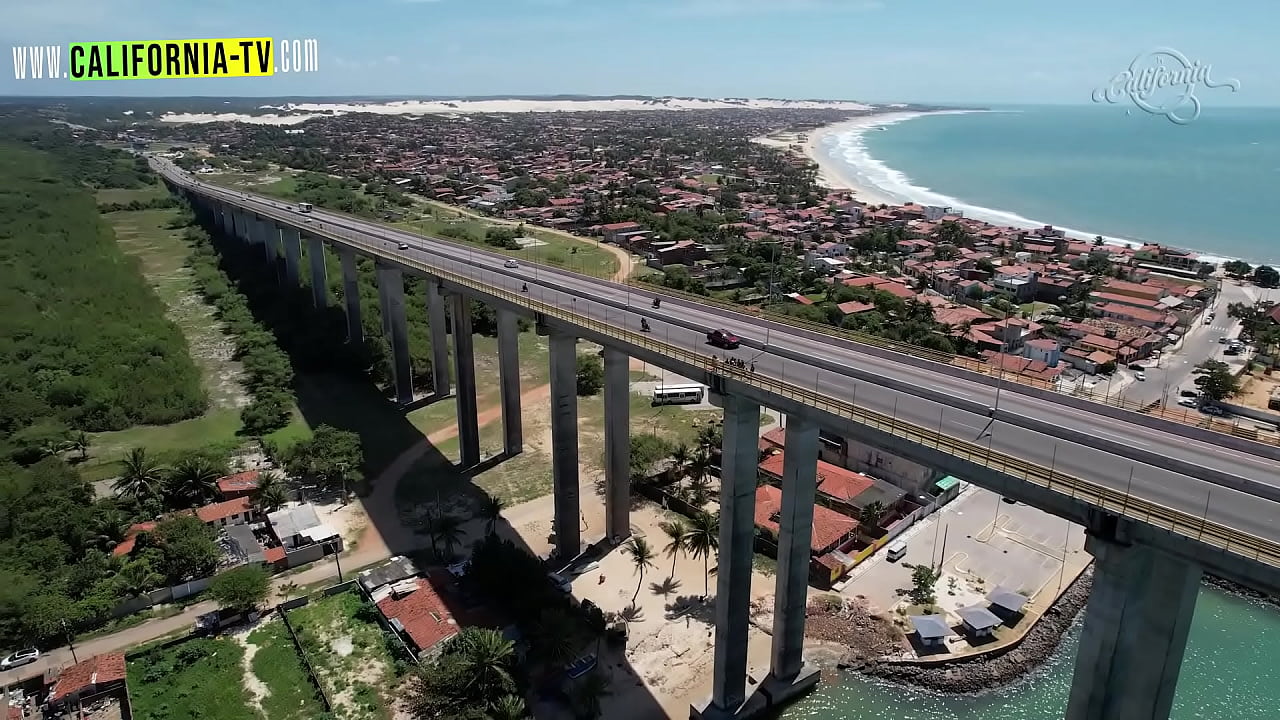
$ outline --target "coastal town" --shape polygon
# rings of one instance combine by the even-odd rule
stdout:
[[[417,117],[348,111],[289,125],[252,122],[140,123],[123,130],[73,131],[75,140],[169,159],[209,183],[372,219],[404,229],[668,293],[670,296],[766,314],[775,320],[944,362],[1014,382],[1277,443],[1280,391],[1269,377],[1280,338],[1279,273],[1268,266],[1207,262],[1191,250],[1074,237],[1055,227],[1015,228],[966,217],[962,210],[912,203],[871,202],[872,195],[841,181],[821,151],[822,128],[904,108],[678,109],[610,112],[438,113]],[[703,386],[694,402],[666,409],[658,389],[695,382],[635,361],[629,385],[634,405],[653,412],[631,422],[632,539],[614,548],[603,533],[602,506],[584,502],[581,521],[592,550],[567,563],[552,560],[549,484],[520,485],[549,462],[544,344],[533,332],[521,332],[525,432],[536,437],[515,471],[492,467],[464,476],[451,469],[458,427],[428,406],[394,419],[406,439],[373,463],[370,437],[386,437],[388,428],[312,431],[326,440],[282,449],[253,432],[233,456],[224,456],[206,494],[182,499],[150,497],[129,464],[99,494],[139,511],[105,552],[123,567],[167,553],[166,529],[187,526],[216,540],[217,558],[199,575],[144,580],[112,617],[151,614],[117,632],[82,637],[57,627],[43,641],[44,655],[18,657],[2,675],[13,717],[160,717],[135,711],[175,703],[208,676],[243,689],[245,712],[286,719],[332,712],[333,718],[682,717],[711,693],[722,409]],[[809,567],[808,661],[831,673],[837,669],[952,693],[978,692],[1017,680],[1051,656],[1089,595],[1091,558],[1084,550],[1084,528],[853,438],[822,432]],[[768,670],[787,417],[769,412],[760,426],[749,664],[753,681]],[[582,343],[578,374],[583,437],[599,436],[597,346]],[[99,197],[103,216],[165,210],[158,196]],[[249,567],[271,577],[237,596],[218,578]],[[580,461],[583,498],[599,495],[599,447]],[[385,355],[361,358],[360,380],[386,386]],[[225,238],[210,241],[226,269],[249,266]],[[301,375],[324,350],[289,348]],[[496,373],[496,348],[477,352],[480,369]],[[266,667],[262,658],[288,663],[290,675]]]

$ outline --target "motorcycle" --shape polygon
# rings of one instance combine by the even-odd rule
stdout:
[[[656,309],[660,307],[660,299],[656,298],[653,301],[652,306],[655,310]]]
[[[529,289],[527,284],[522,284],[521,292],[528,293]]]
[[[641,319],[641,330],[644,332],[650,332],[650,326],[646,319]]]

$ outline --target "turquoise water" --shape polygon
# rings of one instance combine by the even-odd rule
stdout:
[[[1206,587],[1200,595],[1172,712],[1172,720],[1203,720],[1229,718],[1240,720],[1272,720],[1280,717],[1280,669],[1276,668],[1275,649],[1280,643],[1280,614],[1271,608]],[[1053,658],[1035,675],[1004,689],[974,697],[950,697],[868,680],[846,673],[838,684],[823,687],[782,714],[782,720],[1060,720],[1066,708],[1080,626],[1078,622]]]
[[[1129,115],[1120,106],[1036,107],[985,113],[923,116],[863,133],[843,132],[826,150],[862,180],[876,185],[895,198],[963,208],[967,216],[1018,225],[1047,223],[1093,235],[1165,243],[1220,257],[1239,257],[1254,261],[1280,261],[1280,235],[1274,231],[1273,195],[1280,178],[1280,109],[1212,108],[1207,102],[1201,117],[1184,127],[1134,109]]]

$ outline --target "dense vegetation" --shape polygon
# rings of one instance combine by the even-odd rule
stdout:
[[[72,439],[71,430],[95,431],[121,429],[132,425],[167,423],[199,415],[208,403],[181,331],[163,315],[165,308],[140,275],[137,268],[116,246],[111,230],[100,221],[93,196],[81,182],[136,184],[146,178],[132,163],[104,150],[86,151],[62,132],[47,132],[33,139],[46,153],[12,140],[0,140],[0,265],[0,401],[0,436],[5,456],[30,461],[40,456],[22,430],[40,424],[39,442],[46,444],[63,430],[62,442]],[[55,442],[47,450],[63,449]]]

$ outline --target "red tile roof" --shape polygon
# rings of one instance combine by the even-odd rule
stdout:
[[[214,522],[234,515],[248,513],[252,506],[251,501],[248,497],[241,497],[196,508],[196,515],[204,523]]]
[[[444,601],[436,591],[429,580],[425,578],[417,578],[418,589],[407,595],[397,599],[393,594],[377,603],[378,607],[388,619],[397,619],[419,650],[425,651],[447,638],[457,633],[459,629]]]
[[[823,553],[858,528],[858,521],[816,503],[813,507],[813,526],[811,540],[811,552],[816,553]],[[773,516],[780,511],[782,502],[782,490],[776,486],[764,484],[757,489],[755,509],[755,524],[768,530],[776,536],[780,528]]]
[[[136,543],[136,537],[139,533],[152,531],[157,527],[157,522],[144,522],[134,524],[126,531],[124,540],[117,545],[112,550],[112,554],[116,556],[122,556],[131,553]]]
[[[283,560],[286,558],[286,552],[284,547],[280,546],[269,548],[264,549],[264,560],[268,563],[274,564]]]
[[[256,490],[260,473],[257,469],[223,477],[217,480],[217,488],[224,495],[240,493]]]
[[[125,658],[123,653],[108,653],[93,657],[62,671],[55,682],[50,697],[50,702],[56,702],[73,693],[95,686],[124,680],[126,676]]]
[[[860,473],[819,460],[817,466],[818,491],[835,499],[851,503],[858,495],[875,485],[873,479]],[[785,460],[785,452],[777,452],[758,464],[760,471],[781,479]]]

